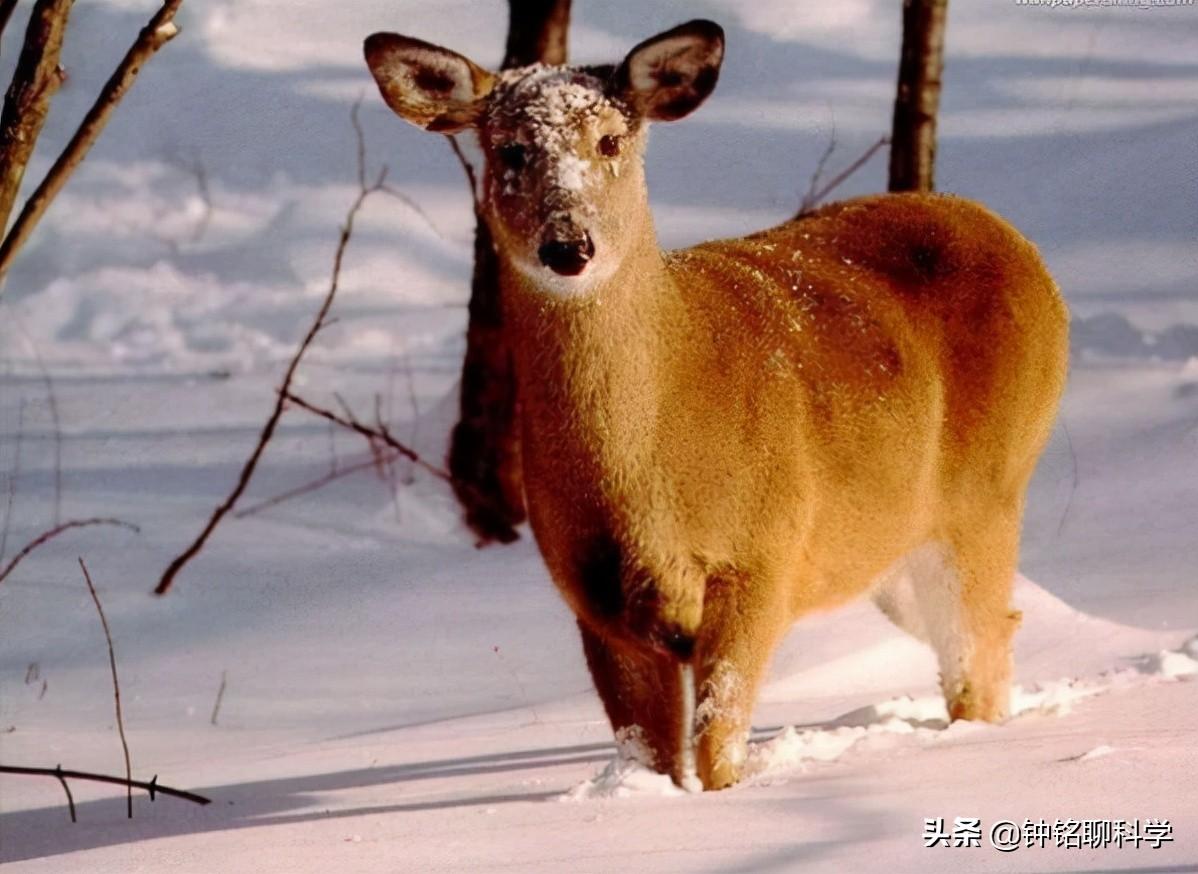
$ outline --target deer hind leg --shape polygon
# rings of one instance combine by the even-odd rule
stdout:
[[[698,776],[706,790],[721,789],[738,782],[746,756],[752,713],[758,689],[776,645],[789,625],[788,605],[767,599],[751,600],[752,590],[741,590],[740,595],[714,596],[710,590],[704,613],[704,634],[700,641],[695,675],[697,704],[695,716],[696,761]]]
[[[1012,641],[1022,616],[1012,605],[1012,593],[1018,560],[1020,511],[1016,501],[1015,507],[1003,507],[983,516],[974,515],[968,524],[958,526],[950,535],[951,558],[956,584],[958,638],[962,641],[953,671],[941,675],[950,718],[996,722],[1008,717],[1012,659]]]
[[[679,781],[682,776],[678,771],[681,732],[682,700],[676,664],[673,660],[655,654],[618,650],[579,622],[585,656],[595,686],[623,753],[631,753],[644,764]]]
[[[939,660],[941,685],[950,718],[999,722],[1008,715],[1012,639],[1021,615],[1010,606],[1018,550],[1018,514],[1001,513],[957,528],[949,533],[948,544],[928,543],[913,552],[881,582],[873,597],[877,605],[897,625],[932,646]]]

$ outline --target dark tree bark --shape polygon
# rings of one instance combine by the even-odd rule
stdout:
[[[565,64],[567,57],[567,39],[571,0],[509,0],[510,13],[508,34],[505,55],[502,65],[504,69],[529,65],[538,62],[553,65]]]
[[[930,191],[934,189],[934,167],[936,147],[936,127],[943,67],[943,47],[948,0],[903,0],[903,38],[894,111],[889,176],[889,191]]]
[[[476,209],[475,261],[470,302],[466,352],[461,381],[459,420],[452,434],[448,466],[468,525],[478,537],[481,545],[496,541],[508,544],[519,537],[514,527],[526,519],[516,413],[518,404],[512,358],[504,333],[497,258],[492,235],[480,210]],[[536,63],[561,64],[566,61],[570,0],[510,0],[510,22],[503,69]]]
[[[2,35],[6,27],[17,4],[17,0],[0,0],[0,35]]]
[[[64,78],[59,63],[61,48],[73,0],[38,0],[32,10],[23,45],[4,104],[0,125],[0,236],[6,227],[23,179],[26,167],[32,155],[50,107],[51,99]],[[2,11],[9,16],[12,10],[7,8]]]

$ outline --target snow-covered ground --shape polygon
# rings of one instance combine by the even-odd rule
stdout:
[[[148,595],[162,567],[197,531],[253,444],[284,362],[326,289],[337,225],[356,190],[350,107],[360,93],[370,158],[409,199],[371,200],[349,250],[335,324],[322,334],[300,376],[306,396],[371,413],[377,395],[395,431],[437,459],[453,416],[470,261],[471,214],[461,172],[445,143],[395,120],[377,98],[360,57],[360,38],[377,29],[404,30],[495,64],[507,15],[504,3],[188,0],[179,19],[185,32],[153,61],[10,275],[0,305],[0,518],[10,518],[4,552],[10,555],[55,518],[55,452],[62,458],[62,518],[112,514],[140,524],[140,535],[103,527],[70,533],[32,556],[0,587],[0,762],[121,772],[103,637],[75,558],[85,556],[113,626],[135,774],[212,796],[209,808],[139,797],[129,823],[120,789],[74,782],[80,822],[72,826],[56,782],[15,776],[0,779],[0,860],[16,871],[390,871],[1191,870],[1198,854],[1198,372],[1198,8],[1063,8],[953,0],[938,177],[941,188],[985,199],[1040,244],[1075,313],[1073,373],[1061,420],[1034,482],[1025,529],[1016,716],[1005,726],[945,725],[931,655],[863,604],[800,624],[784,645],[758,709],[750,779],[729,792],[691,797],[618,760],[571,624],[530,543],[475,551],[442,484],[401,466],[394,489],[368,471],[223,526],[166,599]],[[869,0],[800,5],[783,0],[640,4],[576,1],[573,51],[578,60],[613,60],[641,38],[697,14],[719,19],[730,35],[725,70],[713,100],[691,119],[654,131],[648,174],[661,236],[669,246],[762,227],[792,212],[834,126],[838,168],[887,130],[898,37],[897,3]],[[43,138],[59,145],[154,4],[143,0],[78,3],[64,56],[70,73]],[[367,458],[363,443],[294,411],[286,416],[243,506]],[[989,829],[998,820],[1144,820],[1169,819],[1173,838],[1159,849],[990,848]],[[924,848],[925,819],[981,818],[983,847]],[[843,188],[844,195],[882,188],[885,162],[877,158]],[[52,376],[63,437],[57,444],[42,368]],[[23,24],[18,11],[0,52],[8,70]],[[216,726],[209,720],[223,674],[227,681]]]

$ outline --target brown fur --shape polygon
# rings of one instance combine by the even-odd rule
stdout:
[[[924,610],[915,623],[939,651],[946,700],[953,718],[1001,719],[1006,712],[1011,638],[1019,619],[1010,602],[1025,489],[1050,431],[1066,373],[1067,312],[1036,250],[1006,222],[976,203],[938,194],[883,195],[838,203],[763,233],[663,254],[655,241],[642,172],[643,120],[626,108],[653,102],[616,96],[550,133],[595,171],[582,189],[556,181],[558,153],[530,154],[530,169],[518,178],[496,166],[495,149],[518,134],[527,140],[519,88],[504,86],[478,95],[481,139],[488,152],[488,208],[499,254],[503,297],[519,387],[525,489],[532,528],[554,581],[578,618],[589,668],[616,731],[638,730],[652,765],[682,780],[680,661],[694,664],[698,694],[698,772],[705,788],[720,788],[737,780],[756,691],[775,646],[797,617],[863,596],[920,549],[940,549],[956,580],[916,579],[914,584],[944,610]],[[583,292],[564,294],[532,267],[542,234],[577,234],[584,225],[598,250]],[[711,78],[722,48],[707,25],[669,32],[665,64],[690,40],[696,42],[670,86],[691,95],[686,76]],[[604,133],[625,138],[620,157],[606,164],[594,146]],[[629,57],[650,69],[661,57]]]
[[[1067,313],[1034,248],[1002,220],[973,202],[946,196],[910,194],[870,197],[835,205],[751,238],[710,243],[662,256],[648,250],[584,302],[547,302],[536,291],[510,295],[523,403],[525,475],[532,525],[555,580],[589,634],[587,656],[616,729],[640,724],[667,770],[673,765],[677,716],[670,657],[653,651],[622,623],[636,577],[655,589],[654,620],[698,631],[699,698],[716,665],[731,663],[742,687],[701,735],[700,775],[709,788],[735,780],[734,769],[717,767],[721,746],[747,730],[755,690],[774,647],[796,617],[859,597],[894,563],[925,542],[947,544],[955,554],[976,657],[951,707],[958,718],[1000,718],[1003,714],[1011,620],[1010,596],[1024,491],[1050,430],[1066,372]]]

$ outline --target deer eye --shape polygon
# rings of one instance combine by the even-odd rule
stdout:
[[[527,153],[525,147],[517,143],[510,143],[499,147],[497,151],[500,160],[504,165],[510,169],[518,171],[524,168],[527,162]]]
[[[604,135],[599,140],[598,145],[598,149],[601,154],[606,157],[615,157],[620,153],[621,147],[621,140],[619,136],[613,135]]]

